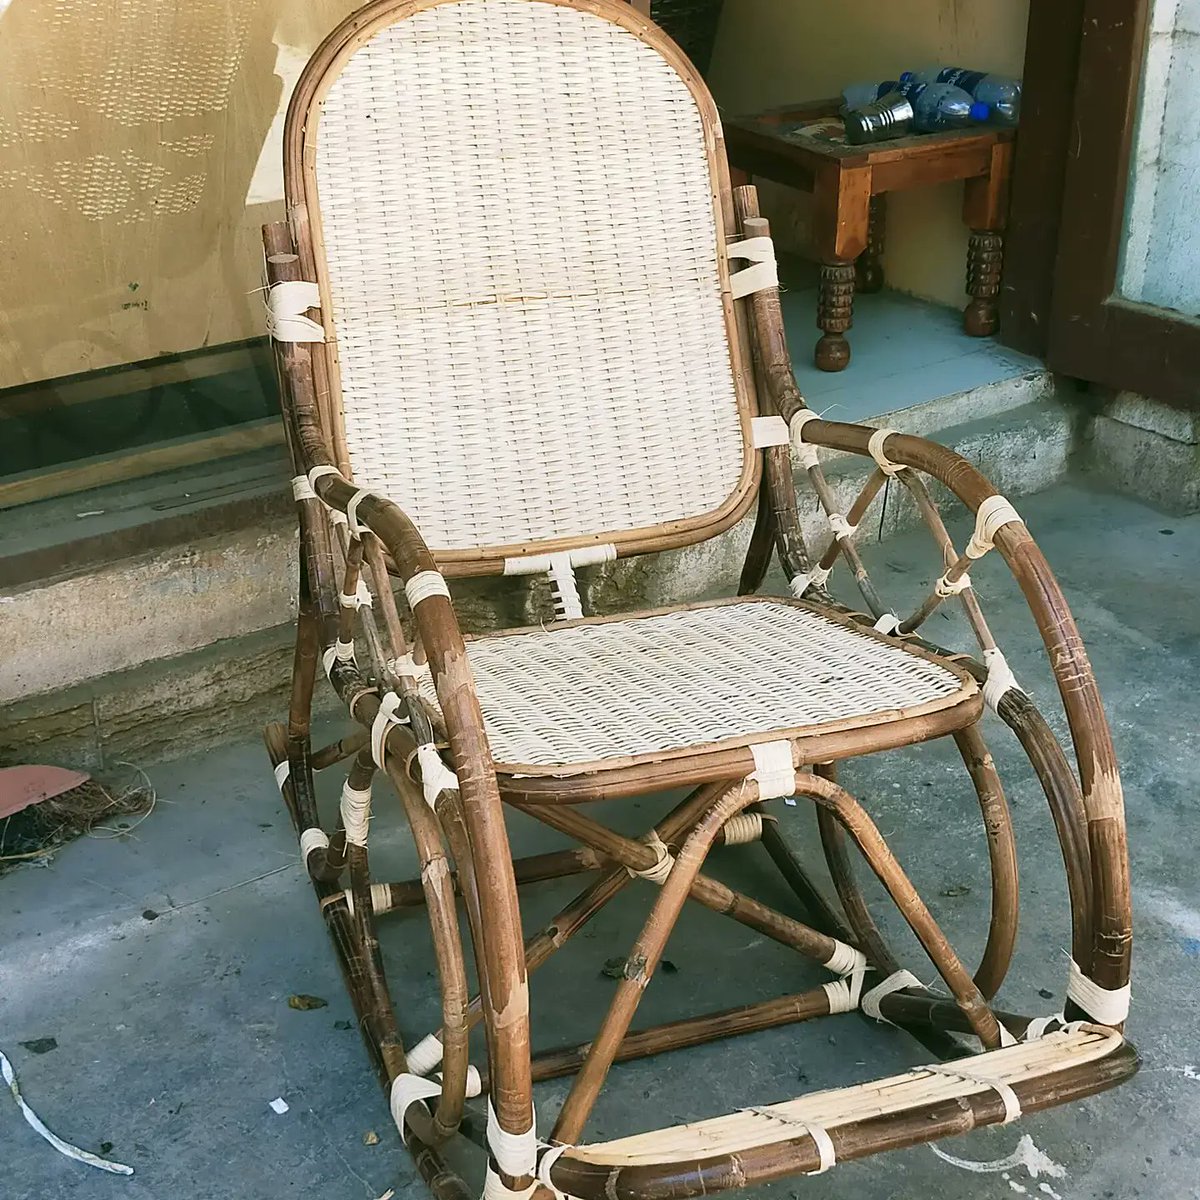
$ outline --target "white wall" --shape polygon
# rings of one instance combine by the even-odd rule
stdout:
[[[902,71],[940,62],[1020,76],[1023,61],[1029,0],[846,0],[834,4],[813,0],[727,0],[709,81],[724,112],[734,114],[837,94],[849,80],[894,78]],[[949,305],[963,304],[967,230],[961,225],[961,183],[890,195],[886,263],[890,286]],[[807,251],[808,204],[795,192],[761,185],[765,207],[780,242]]]

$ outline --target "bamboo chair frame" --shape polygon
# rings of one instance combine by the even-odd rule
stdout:
[[[1009,566],[1033,614],[1059,688],[1078,772],[1033,702],[1007,675],[976,595],[960,580],[989,544],[956,550],[921,476],[934,479],[974,514],[997,507],[996,489],[960,455],[923,439],[811,416],[793,379],[776,286],[727,303],[727,326],[748,417],[774,414],[786,421],[834,534],[820,553],[810,553],[800,527],[789,446],[747,452],[748,469],[729,503],[698,524],[635,531],[616,543],[622,558],[719,534],[757,501],[757,519],[740,586],[745,597],[758,590],[775,555],[809,608],[943,666],[962,682],[955,705],[857,727],[792,731],[789,791],[814,803],[837,904],[802,869],[762,806],[781,791],[767,788],[752,745],[734,745],[561,776],[496,770],[463,636],[447,588],[412,582],[501,572],[512,546],[435,557],[400,507],[351,483],[338,399],[335,346],[282,339],[275,343],[300,530],[299,617],[288,722],[265,728],[266,746],[371,1056],[417,1167],[437,1200],[459,1200],[469,1192],[442,1153],[448,1139],[464,1135],[488,1152],[488,1198],[556,1192],[591,1200],[699,1196],[945,1136],[1095,1093],[1131,1076],[1138,1058],[1122,1034],[1130,972],[1131,910],[1122,795],[1115,755],[1094,676],[1064,596],[1026,527],[1014,514],[986,538]],[[940,1059],[963,1053],[954,1033],[976,1036],[984,1053],[953,1066],[721,1118],[703,1138],[686,1126],[599,1145],[575,1145],[614,1063],[859,1008],[864,973],[886,981],[871,1015],[912,1032]],[[863,807],[837,783],[837,761],[951,735],[981,804],[992,876],[992,913],[985,949],[974,973],[962,963]],[[985,698],[1019,740],[1045,793],[1058,833],[1070,895],[1075,979],[1060,1023],[996,1010],[992,1003],[1012,959],[1018,912],[1016,850],[1005,794],[978,724]],[[725,915],[835,971],[834,983],[776,999],[631,1032],[633,1016],[687,899]],[[526,979],[639,875],[659,888],[599,1033],[581,1046],[533,1052]],[[939,585],[907,619],[889,613],[840,518],[815,447],[873,458],[877,466],[843,520],[855,526],[890,477],[909,490],[946,564]],[[284,141],[289,221],[264,227],[268,285],[322,279],[318,228],[308,204],[312,158],[304,136],[324,78],[376,29],[448,0],[377,0],[346,21],[317,52],[294,94]],[[414,1043],[403,1037],[388,988],[375,926],[390,913],[424,907],[431,926],[441,982],[442,1028]],[[565,6],[613,21],[658,51],[688,84],[704,117],[721,237],[769,237],[752,187],[730,190],[717,117],[704,86],[674,46],[641,14],[612,0],[528,0]],[[372,883],[364,829],[372,779],[382,772],[399,795],[421,863],[419,879]],[[890,893],[952,994],[947,1000],[902,974],[853,875],[847,835]],[[714,845],[759,839],[808,914],[804,923],[722,884],[702,871]],[[577,803],[679,787],[694,789],[640,841],[617,834],[576,808]],[[517,887],[588,872],[595,878],[538,933],[525,935]],[[506,802],[578,842],[578,848],[512,861],[503,814]],[[927,617],[949,598],[961,603],[981,649],[980,658],[949,653],[919,634]],[[321,666],[357,729],[323,749],[311,746],[312,697]],[[547,1143],[536,1143],[532,1083],[571,1074],[576,1078]],[[323,831],[315,800],[314,773],[350,761],[338,828]],[[867,612],[850,611],[825,592],[825,578],[840,560],[853,572]],[[478,979],[472,990],[460,937],[460,900],[474,945]],[[469,1064],[470,1032],[484,1026],[487,1064]],[[491,1109],[486,1133],[466,1102],[485,1092]],[[397,579],[412,600],[407,630],[393,588]],[[531,543],[517,552],[538,555],[560,547]],[[420,687],[427,668],[436,703]]]

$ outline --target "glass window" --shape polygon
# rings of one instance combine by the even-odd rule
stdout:
[[[0,197],[5,215],[0,240],[0,507],[279,443],[281,436],[272,368],[262,338],[260,226],[283,215],[280,160],[284,110],[296,77],[318,43],[357,4],[340,0],[0,0]]]

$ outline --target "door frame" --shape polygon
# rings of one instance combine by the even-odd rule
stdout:
[[[1071,134],[1085,0],[1031,0],[1023,71],[1022,118],[1015,147],[1001,295],[999,341],[1039,359],[1047,356],[1056,258],[1062,217],[1067,160]]]
[[[1181,407],[1200,409],[1200,320],[1171,310],[1126,299],[1118,294],[1118,280],[1151,0],[1032,0],[1028,61],[1029,87],[1037,103],[1019,139],[1013,225],[1020,230],[1006,281],[1010,344],[1042,354],[1051,369],[1120,390],[1136,391]],[[1072,70],[1069,21],[1076,22],[1076,48]],[[1048,28],[1057,31],[1058,42],[1044,43]],[[1062,165],[1053,170],[1054,154]],[[1069,79],[1069,98],[1062,95]]]

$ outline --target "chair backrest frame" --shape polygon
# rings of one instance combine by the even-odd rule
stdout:
[[[717,508],[697,516],[639,528],[616,530],[595,537],[547,538],[514,543],[447,549],[432,545],[442,569],[451,577],[502,574],[506,560],[581,548],[592,543],[611,543],[620,557],[675,548],[706,540],[731,528],[747,513],[757,496],[762,478],[762,454],[753,446],[752,419],[759,413],[745,301],[732,299],[727,247],[739,234],[720,120],[710,93],[699,75],[669,36],[624,0],[523,0],[527,3],[555,5],[588,13],[617,24],[658,53],[673,68],[693,96],[702,125],[713,204],[716,265],[719,274],[723,314],[742,437],[742,466],[737,485]],[[317,187],[316,137],[323,100],[355,53],[384,29],[425,10],[463,0],[377,0],[352,14],[322,43],[302,73],[291,99],[284,132],[284,183],[288,218],[304,277],[318,282],[322,303],[320,315],[328,330],[332,308]],[[312,346],[318,406],[333,457],[347,477],[352,477],[342,409],[337,340],[332,339]]]

